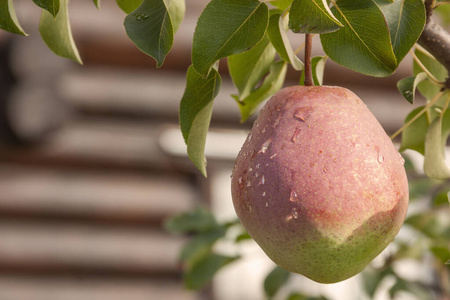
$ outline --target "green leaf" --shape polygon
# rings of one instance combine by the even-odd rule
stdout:
[[[68,10],[68,0],[60,0],[60,9],[58,13],[55,17],[46,10],[42,10],[39,27],[39,30],[42,38],[50,49],[57,55],[71,59],[81,64],[83,64],[77,48],[73,39],[72,33],[69,21]]]
[[[173,44],[174,31],[169,12],[164,0],[144,0],[140,6],[125,18],[124,24],[128,36],[141,51],[154,58],[157,63],[157,67],[161,67],[167,55],[171,49]]]
[[[287,29],[287,23],[288,19],[283,18],[281,13],[273,13],[270,17],[269,25],[267,31],[270,40],[272,44],[277,51],[281,58],[292,65],[295,70],[299,71],[303,69],[304,65],[302,61],[296,56],[292,48],[289,40],[286,33]]]
[[[278,266],[275,266],[273,270],[267,275],[264,281],[264,289],[265,293],[269,298],[274,296],[282,286],[286,284],[291,274],[290,272]]]
[[[344,26],[338,21],[331,11],[326,0],[294,0],[291,7],[289,15],[289,28],[296,33],[326,33],[335,31]]]
[[[446,264],[450,257],[450,251],[448,247],[442,246],[434,246],[430,248],[431,252],[433,253],[435,257],[442,261],[442,263]]]
[[[424,212],[412,215],[406,218],[405,223],[409,225],[423,233],[427,237],[431,239],[436,240],[443,236],[450,228],[450,219],[448,218],[448,214],[443,214],[436,210],[429,210]]]
[[[35,4],[51,13],[55,18],[58,12],[59,12],[60,6],[60,1],[58,0],[33,0],[33,1]]]
[[[239,93],[239,99],[243,99],[249,95],[262,78],[268,71],[275,58],[276,52],[266,35],[254,48],[243,53],[234,55],[228,57],[228,66],[230,75]]]
[[[95,5],[99,10],[100,7],[100,0],[93,0],[93,1]]]
[[[408,127],[403,131],[402,135],[402,139],[401,146],[399,151],[403,151],[407,149],[411,149],[416,151],[424,155],[425,153],[425,139],[430,123],[437,118],[439,114],[434,109],[430,109],[428,112],[423,114],[419,117]],[[407,116],[404,123],[408,122],[416,116],[424,107],[423,106],[415,109]]]
[[[180,103],[180,125],[187,148],[188,156],[194,163],[204,176],[206,176],[206,161],[204,151],[206,141],[206,137],[210,122],[214,99],[217,95],[221,86],[221,77],[217,71],[213,68],[206,78],[196,72],[192,65],[188,68],[186,88]]]
[[[293,293],[288,296],[287,300],[327,300],[329,299],[323,296],[315,297],[310,297],[303,294],[297,293]]]
[[[314,85],[322,85],[323,83],[324,70],[326,61],[328,57],[326,56],[316,56],[318,57],[313,57],[311,60],[311,66],[313,77],[313,79]],[[302,72],[299,85],[304,85],[305,73],[306,72]]]
[[[450,259],[444,264],[449,265],[450,265]]]
[[[262,84],[258,89],[254,91],[241,101],[235,97],[235,99],[238,102],[241,113],[241,122],[246,121],[251,114],[253,114],[259,105],[261,103],[282,88],[285,78],[287,70],[287,65],[285,61],[280,61],[275,63],[270,67],[270,71],[268,75],[264,80]]]
[[[277,0],[275,1],[270,1],[270,2],[273,6],[277,7],[282,10],[285,10],[292,4],[293,0]]]
[[[210,282],[214,275],[223,267],[239,258],[238,256],[225,256],[213,253],[208,254],[210,255],[206,255],[200,260],[190,269],[186,272],[184,277],[184,281],[186,288],[193,290],[197,290],[203,287]]]
[[[397,59],[397,64],[401,61],[418,40],[424,28],[426,21],[426,13],[424,4],[422,0],[411,0],[407,1],[401,0],[396,0],[391,3],[387,1],[378,0],[374,1],[378,4],[384,15],[387,21],[394,53]]]
[[[363,74],[379,77],[391,75],[395,70],[397,66],[397,61],[391,44],[390,35],[383,13],[377,5],[371,0],[362,0],[358,1],[350,0],[338,0],[331,10],[337,19],[345,26],[334,32],[320,35],[323,48],[326,54],[334,61],[350,69]]]
[[[417,89],[418,84],[429,78],[425,72],[421,72],[415,76],[404,78],[397,82],[397,87],[398,89],[406,100],[412,104],[414,103],[415,97],[416,87]]]
[[[450,109],[445,114],[434,120],[429,127],[426,135],[425,144],[424,171],[428,177],[438,179],[445,179],[450,178],[450,169],[446,161],[445,152],[447,139],[450,133]]]
[[[367,267],[362,273],[362,285],[365,291],[371,300],[373,298],[382,280],[387,276],[393,274],[393,270],[389,267],[381,271],[370,267]]]
[[[421,62],[434,77],[438,80],[444,82],[446,78],[448,73],[446,69],[429,53],[425,50],[419,47],[413,52]],[[439,92],[441,88],[428,81],[424,81],[417,86],[419,90],[423,96],[430,100]],[[413,74],[416,75],[424,71],[414,60],[413,67]]]
[[[166,221],[164,225],[166,229],[170,232],[174,234],[182,234],[201,233],[208,232],[214,230],[220,226],[217,221],[213,214],[208,210],[202,207],[197,207],[196,209],[182,213],[171,218]]]
[[[449,201],[450,191],[449,193],[450,187],[450,183],[446,185],[436,193],[435,194],[433,198],[433,206],[449,205]]]
[[[142,2],[144,0],[116,0],[116,1],[118,5],[124,12],[128,14],[137,9]]]
[[[13,33],[22,35],[27,36],[27,35],[23,30],[19,23],[17,18],[12,0],[3,0],[1,1],[0,2],[0,29]]]
[[[250,235],[246,232],[240,234],[236,237],[235,242],[238,243],[246,240],[250,240],[252,239]]]
[[[197,72],[203,75],[207,75],[211,68],[218,59],[244,52],[259,42],[263,37],[267,28],[269,15],[267,4],[255,0],[212,0],[206,7],[199,18],[197,24],[194,34],[192,50],[192,63]]]
[[[416,297],[416,299],[426,300],[430,300],[432,299],[429,292],[423,287],[413,282],[407,281],[397,276],[396,275],[397,282],[389,289],[389,293],[391,297],[391,299],[395,299],[398,292],[407,292]]]
[[[210,254],[212,250],[212,247],[217,240],[225,236],[226,230],[223,226],[218,227],[214,230],[198,234],[187,244],[183,248],[180,254],[180,259],[184,264],[186,268],[191,269],[199,261],[206,255]]]

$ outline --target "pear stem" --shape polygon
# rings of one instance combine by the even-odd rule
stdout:
[[[307,86],[313,86],[314,84],[312,73],[312,67],[311,63],[312,55],[312,39],[313,35],[311,34],[305,34],[305,64],[304,68],[305,76],[304,85]]]

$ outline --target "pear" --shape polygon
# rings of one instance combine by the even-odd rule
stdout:
[[[344,88],[328,86],[294,86],[280,90],[263,107],[237,157],[232,175],[232,195],[234,207],[241,222],[250,235],[276,264],[289,271],[301,274],[319,283],[333,283],[347,279],[361,272],[396,236],[405,218],[408,204],[408,185],[403,159],[379,123],[366,106],[354,93]]]

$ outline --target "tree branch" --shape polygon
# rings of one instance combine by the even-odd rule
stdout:
[[[450,89],[450,33],[443,28],[439,25],[431,18],[434,1],[426,0],[425,2],[427,13],[427,22],[421,36],[419,37],[418,43],[433,55],[447,70],[449,75],[445,82],[446,88]]]

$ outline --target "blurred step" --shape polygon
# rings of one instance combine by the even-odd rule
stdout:
[[[192,208],[199,197],[193,185],[184,176],[168,176],[152,174],[126,172],[94,171],[62,169],[34,168],[2,163],[0,167],[0,214],[12,216],[49,218],[83,221],[91,221],[116,222],[128,224],[151,224],[158,223],[169,216]]]
[[[10,272],[48,274],[99,274],[136,275],[140,276],[178,274],[180,270],[178,264],[178,255],[185,241],[181,238],[172,236],[163,231],[147,229],[93,226],[82,224],[28,222],[19,220],[15,221],[0,220],[0,270]]]
[[[190,300],[201,299],[195,293],[184,290],[180,282],[173,280],[160,280],[138,279],[129,280],[125,278],[120,279],[98,278],[70,277],[46,277],[16,276],[0,275],[0,288],[2,300],[106,300]]]

